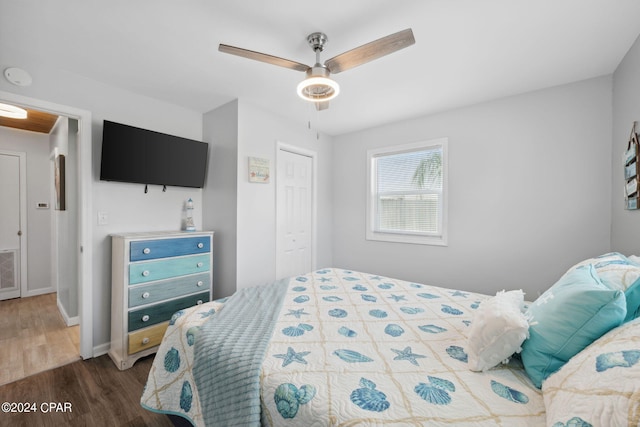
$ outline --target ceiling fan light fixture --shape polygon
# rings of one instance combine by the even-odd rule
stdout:
[[[27,112],[25,109],[12,105],[0,103],[0,116],[3,117],[15,119],[27,119]]]
[[[313,102],[321,102],[328,101],[334,98],[339,94],[340,90],[338,83],[328,77],[318,76],[312,76],[307,78],[298,84],[297,90],[298,94],[302,99]]]

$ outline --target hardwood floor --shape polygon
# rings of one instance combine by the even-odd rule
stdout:
[[[56,293],[37,296],[0,301],[0,385],[9,383],[25,377],[79,360],[79,326],[67,327],[57,307]]]
[[[139,402],[154,355],[138,360],[131,369],[123,371],[118,370],[108,356],[104,355],[97,358],[76,362],[0,387],[0,402],[34,403],[35,413],[0,413],[0,426],[46,426],[117,426],[140,427],[144,426],[169,427],[173,425],[166,416],[148,411],[142,408]]]

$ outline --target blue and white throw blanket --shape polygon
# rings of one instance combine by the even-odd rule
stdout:
[[[291,279],[257,298],[264,301],[281,293],[281,300],[260,304],[248,297],[254,291],[238,293],[227,300],[208,303],[175,313],[156,356],[141,401],[143,406],[152,411],[183,416],[199,426],[255,425],[259,408],[261,425],[272,426],[387,425],[403,426],[440,425],[473,426],[545,426],[545,409],[541,392],[533,386],[518,361],[481,373],[468,370],[465,348],[472,313],[488,296],[339,269],[324,269]],[[252,311],[259,321],[233,318],[247,316]],[[229,335],[227,340],[210,337],[223,334]],[[262,310],[269,306],[275,309],[271,314]],[[241,376],[244,381],[232,381],[235,375]],[[250,323],[260,329],[252,334]],[[231,355],[218,358],[220,350]],[[258,368],[255,356],[263,359]],[[221,316],[228,308],[230,315]]]

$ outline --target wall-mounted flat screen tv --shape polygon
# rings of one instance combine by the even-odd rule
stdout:
[[[208,156],[208,143],[165,134],[105,120],[103,129],[102,152],[100,176],[100,180],[147,184],[203,188],[205,182]]]

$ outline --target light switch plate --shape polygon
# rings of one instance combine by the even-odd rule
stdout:
[[[107,212],[98,212],[98,225],[107,225],[108,223],[108,216]]]

